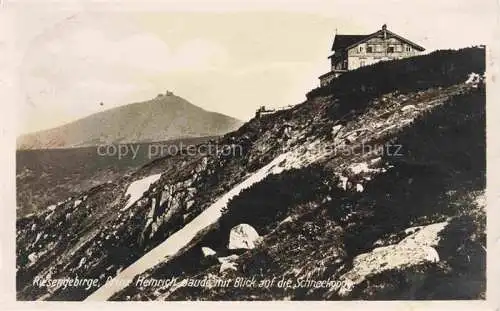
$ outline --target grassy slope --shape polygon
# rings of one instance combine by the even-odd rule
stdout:
[[[273,176],[252,187],[233,200],[217,229],[210,233],[198,245],[207,245],[218,251],[224,251],[229,230],[233,225],[243,222],[251,224],[262,234],[267,234],[263,242],[257,249],[244,253],[237,262],[240,268],[237,272],[228,272],[224,277],[233,278],[239,276],[263,278],[278,277],[310,277],[318,279],[334,278],[347,270],[354,256],[373,249],[373,243],[380,238],[388,244],[395,243],[393,235],[408,227],[433,223],[452,217],[451,225],[442,233],[443,238],[438,248],[442,261],[436,264],[380,274],[364,282],[347,298],[390,299],[452,299],[484,297],[485,257],[481,245],[485,245],[485,215],[475,202],[476,198],[485,188],[485,96],[483,88],[468,94],[457,94],[444,105],[424,115],[397,134],[391,141],[403,145],[403,157],[385,157],[385,161],[393,167],[389,172],[368,183],[363,193],[344,192],[330,186],[337,183],[331,171],[340,163],[335,159],[310,167]],[[326,108],[330,117],[346,123],[371,107],[373,97],[395,89],[410,94],[432,87],[448,86],[465,81],[468,73],[484,71],[484,51],[476,48],[460,51],[446,51],[405,61],[383,64],[351,73],[336,85],[314,91],[309,94],[309,105],[336,90],[344,90],[342,94],[334,94]],[[145,288],[137,289],[129,288],[114,298],[147,299],[230,299],[341,299],[334,294],[323,290],[236,289],[232,288],[182,288],[168,295],[168,289],[161,289],[154,293]],[[159,278],[177,275],[184,277],[219,277],[218,265],[203,258],[198,248],[193,248],[168,264],[154,269],[146,275]],[[360,84],[353,81],[364,81],[377,91],[356,92]],[[291,214],[297,219],[279,226],[278,222]],[[384,84],[384,79],[371,79],[375,76],[391,75],[390,83]],[[239,130],[251,129],[251,125],[246,125]],[[349,114],[349,107],[358,110]],[[321,131],[323,127],[317,126],[316,133]],[[379,83],[380,93],[376,88]]]
[[[225,275],[230,278],[241,276],[261,279],[273,277],[325,279],[341,275],[356,255],[372,250],[374,241],[409,227],[442,221],[450,216],[455,217],[448,229],[442,234],[444,238],[438,248],[442,261],[438,264],[398,271],[391,271],[366,280],[348,299],[476,299],[485,296],[485,255],[481,248],[485,243],[485,216],[474,204],[475,195],[485,187],[484,118],[484,92],[469,95],[457,97],[449,104],[418,121],[416,126],[401,133],[399,141],[406,142],[405,156],[395,159],[387,159],[395,166],[388,173],[369,183],[362,195],[340,191],[336,188],[328,192],[327,185],[336,182],[325,177],[329,171],[324,167],[316,166],[271,177],[244,193],[234,201],[229,213],[221,222],[220,231],[208,237],[199,245],[209,245],[218,250],[226,244],[230,226],[243,222],[251,224],[267,237],[257,249],[244,253],[238,262],[241,270]],[[168,299],[207,299],[211,300],[254,299],[340,299],[322,290],[239,289],[223,289],[184,288],[173,293]],[[189,272],[191,268],[180,275],[199,278],[218,274],[218,265],[210,266],[205,270]],[[184,271],[185,266],[174,269],[158,270],[153,276],[160,277]],[[278,220],[290,215],[298,216],[298,220],[283,225],[273,231]],[[420,279],[417,289],[413,289],[416,276]],[[191,253],[178,261],[183,261],[189,256],[202,260]],[[327,203],[322,201],[328,196],[334,199]],[[440,152],[435,152],[435,146],[441,146]],[[428,142],[425,149],[419,142]],[[345,221],[347,214],[355,215]],[[300,266],[303,271],[295,273]]]

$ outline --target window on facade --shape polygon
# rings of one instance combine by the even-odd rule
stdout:
[[[359,51],[360,53],[363,52],[363,46],[359,46]]]
[[[373,47],[369,46],[367,48],[367,53],[372,53],[373,51]]]
[[[411,47],[410,46],[406,46],[405,50],[407,51],[405,52],[410,52],[411,51]]]
[[[387,50],[388,53],[394,53],[394,47],[388,47]]]

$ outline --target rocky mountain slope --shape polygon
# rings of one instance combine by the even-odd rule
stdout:
[[[122,150],[125,155],[112,154],[102,155],[101,151],[106,149],[94,146],[73,148],[55,149],[16,150],[16,192],[17,208],[16,213],[17,217],[22,217],[63,201],[69,196],[73,196],[126,174],[131,173],[152,160],[162,156],[158,148],[150,146],[175,146],[179,149],[184,146],[206,142],[216,137],[197,137],[160,142],[127,144],[127,149]],[[117,148],[117,145],[111,145]]]
[[[237,129],[241,124],[239,120],[217,113],[206,111],[171,93],[157,95],[155,99],[143,102],[126,105],[100,112],[68,124],[51,129],[20,136],[17,142],[17,149],[40,149],[96,146],[100,144],[123,143],[136,143],[153,142],[192,137],[218,136]]]
[[[218,154],[191,156],[180,154],[157,159],[132,174],[101,185],[17,222],[17,278],[18,300],[155,300],[380,299],[484,299],[486,244],[484,202],[485,174],[485,89],[482,75],[485,70],[484,49],[470,48],[458,51],[442,51],[409,59],[378,64],[345,74],[333,84],[310,92],[307,101],[290,109],[255,118],[216,141],[222,148]],[[96,279],[95,284],[85,287],[41,284],[40,280],[63,278]],[[204,280],[217,286],[192,286],[184,282],[150,285],[139,280],[173,278],[181,280]],[[284,283],[267,286],[254,285],[273,278]],[[257,281],[246,286],[235,286],[237,278]],[[312,286],[308,281],[330,280],[329,286]],[[242,152],[229,152],[241,148]]]

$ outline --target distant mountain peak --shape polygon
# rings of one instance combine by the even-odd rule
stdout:
[[[105,110],[91,115],[70,123],[50,129],[22,135],[17,139],[17,149],[41,149],[94,146],[103,142],[110,143],[114,142],[129,143],[160,141],[190,137],[215,136],[222,135],[238,128],[243,123],[234,118],[218,113],[207,111],[170,92],[161,94],[150,100],[130,104]]]

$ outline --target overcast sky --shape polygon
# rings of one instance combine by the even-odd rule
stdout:
[[[377,30],[386,22],[389,29],[431,50],[446,48],[457,48],[490,42],[497,12],[496,0],[429,0],[347,1],[294,0],[210,1],[181,0],[177,1],[122,2],[119,6],[110,3],[90,4],[79,1],[69,1],[64,6],[46,3],[12,4],[11,8],[16,10],[16,47],[19,57],[20,102],[18,106],[19,132],[29,132],[59,125],[111,107],[146,100],[168,90],[207,110],[220,112],[244,120],[251,118],[258,106],[278,107],[302,102],[307,91],[318,85],[318,76],[330,70],[327,58],[335,31],[347,34],[368,34]]]

